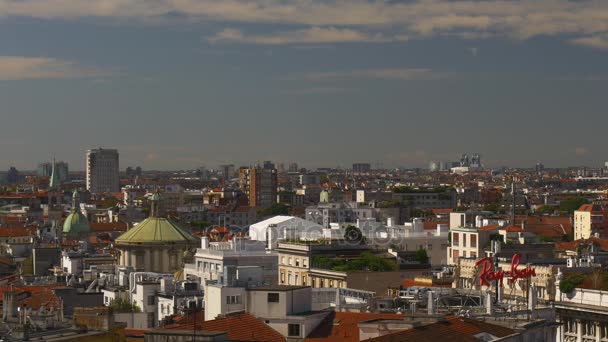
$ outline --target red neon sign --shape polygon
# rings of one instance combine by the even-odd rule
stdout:
[[[512,258],[510,270],[505,272],[504,270],[493,270],[493,262],[492,258],[488,257],[480,259],[476,262],[476,266],[482,265],[482,270],[480,276],[480,286],[491,286],[490,281],[498,281],[500,286],[503,287],[503,279],[505,275],[510,277],[510,283],[514,283],[517,279],[524,278],[529,278],[536,275],[534,268],[527,267],[523,269],[518,269],[521,259],[520,254],[514,254]]]

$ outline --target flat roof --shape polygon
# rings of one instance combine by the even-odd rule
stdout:
[[[289,291],[307,288],[310,288],[310,286],[306,286],[286,285],[269,285],[267,286],[263,286],[251,288],[248,288],[247,291]]]

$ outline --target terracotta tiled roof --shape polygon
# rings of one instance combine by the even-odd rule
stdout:
[[[46,309],[51,307],[58,308],[60,303],[59,298],[55,294],[53,290],[59,288],[64,288],[65,286],[58,285],[38,286],[24,286],[4,285],[0,287],[0,298],[2,298],[3,293],[9,291],[13,291],[20,293],[28,292],[32,295],[18,302],[19,306],[25,305],[34,310],[39,309],[43,304]]]
[[[556,243],[555,246],[557,250],[576,250],[581,243],[586,243],[590,242],[596,245],[600,246],[601,250],[608,251],[608,240],[594,237],[590,237],[589,239],[580,239],[575,241],[567,242]]]
[[[224,318],[217,319],[203,322],[196,322],[196,330],[221,331],[228,332],[229,341],[264,342],[284,342],[285,338],[279,333],[252,315],[244,313],[240,314],[230,315]],[[165,326],[165,329],[180,329],[191,330],[195,327],[193,323],[187,323],[183,324],[176,324]]]
[[[358,324],[361,322],[377,319],[403,319],[403,315],[397,314],[357,313],[359,312],[331,312],[326,318],[305,340],[307,342],[319,342],[323,341],[332,342],[355,342],[359,341],[359,329]]]
[[[92,232],[123,232],[127,230],[128,230],[128,224],[124,222],[120,221],[116,222],[94,223],[89,224],[91,233]]]
[[[492,230],[500,228],[500,226],[496,224],[491,224],[493,225],[489,225],[481,227],[477,230],[483,231]]]
[[[526,231],[521,227],[517,226],[509,226],[503,229],[507,232],[522,232]]]
[[[367,340],[371,342],[426,342],[449,341],[477,342],[480,340],[474,336],[484,332],[499,337],[504,337],[512,334],[516,331],[508,328],[475,320],[464,318],[451,316],[445,321],[439,322],[394,333]]]
[[[601,212],[601,208],[598,206],[591,204],[583,204],[577,211],[596,212]]]
[[[449,224],[449,222],[445,221],[424,221],[423,224],[423,229],[426,230],[436,230],[438,224]]]
[[[22,237],[35,235],[35,230],[30,229],[26,228],[0,228],[0,237]]]

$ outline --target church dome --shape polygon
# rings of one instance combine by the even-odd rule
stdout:
[[[170,219],[158,217],[149,217],[118,237],[115,241],[117,245],[136,244],[134,245],[145,244],[173,244],[177,243],[190,244],[198,244],[198,239],[189,232],[189,231]]]
[[[74,191],[73,197],[72,210],[68,217],[66,219],[63,226],[63,233],[69,235],[73,236],[83,234],[87,234],[90,232],[90,228],[89,223],[85,215],[84,216],[78,208],[79,204],[79,195],[77,191]]]
[[[150,197],[151,207],[150,217],[146,219],[118,237],[114,242],[118,245],[164,244],[198,245],[199,241],[198,238],[191,234],[189,230],[181,226],[177,223],[167,218],[160,216],[161,209],[160,204],[164,199],[158,192]]]

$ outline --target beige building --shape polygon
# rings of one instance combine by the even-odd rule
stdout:
[[[574,212],[574,240],[587,239],[603,232],[604,222],[604,215],[601,207],[593,204],[584,204],[579,209]]]
[[[538,300],[551,301],[555,300],[556,290],[556,277],[558,270],[558,266],[552,265],[528,265],[535,269],[536,275],[529,278],[521,278],[512,283],[506,275],[503,280],[503,296],[509,296],[526,297],[527,290],[533,287],[533,284],[536,289]],[[466,289],[485,290],[489,287],[480,285],[480,277],[482,266],[476,266],[477,259],[469,258],[459,258],[454,276],[453,288]],[[498,267],[503,270],[508,271],[511,269],[511,262],[510,261],[499,261]],[[516,269],[520,270],[528,267],[522,264]],[[492,290],[494,290],[493,283],[492,284]]]
[[[338,241],[333,241],[325,244],[319,243],[293,243],[279,242],[276,250],[278,253],[279,285],[292,285],[322,287],[330,287],[312,283],[310,278],[309,273],[313,267],[312,263],[314,256],[335,257],[357,257],[363,252],[368,251],[370,247],[363,245],[356,245]],[[345,287],[345,285],[339,287]]]
[[[170,273],[178,271],[183,267],[185,254],[193,251],[200,244],[200,240],[191,234],[187,228],[182,227],[173,221],[162,216],[161,212],[163,197],[157,193],[150,198],[151,207],[150,216],[146,219],[118,237],[115,241],[115,247],[120,253],[119,260],[120,266],[130,266],[143,271],[161,273]]]
[[[449,247],[447,249],[447,260],[449,265],[457,265],[460,258],[478,258],[485,257],[484,251],[484,247],[489,243],[491,235],[495,234],[499,234],[499,225],[491,225],[479,228],[459,227],[452,227],[449,234],[451,234]]]

